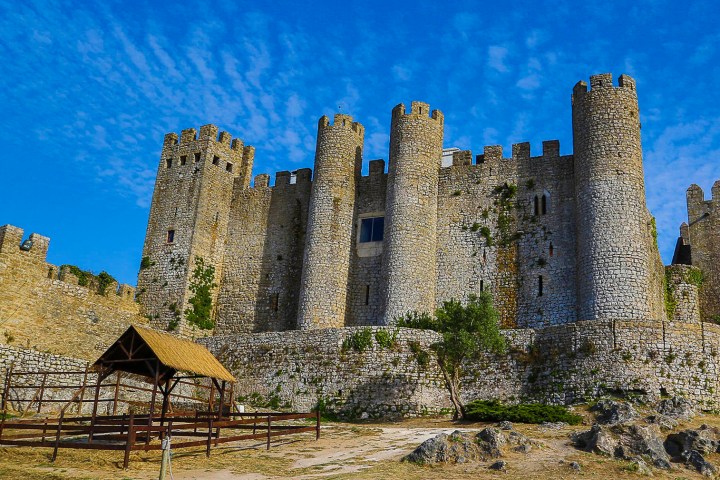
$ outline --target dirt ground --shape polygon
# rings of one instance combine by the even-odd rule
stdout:
[[[491,424],[485,423],[457,423],[442,419],[425,418],[392,423],[328,423],[323,425],[320,441],[315,441],[314,434],[302,434],[275,441],[268,452],[264,443],[246,442],[214,449],[210,458],[206,458],[204,449],[185,449],[172,453],[172,479],[232,480],[301,479],[459,479],[520,478],[524,480],[541,479],[613,479],[638,478],[629,463],[579,451],[570,445],[568,435],[573,431],[589,429],[587,425],[550,430],[537,425],[515,424],[516,430],[542,443],[541,448],[534,448],[527,454],[509,451],[502,458],[509,463],[505,473],[487,469],[492,462],[479,462],[453,465],[417,466],[399,460],[425,440],[443,432],[449,433],[455,430],[475,432]],[[29,480],[42,479],[64,480],[69,479],[157,479],[160,466],[160,452],[132,453],[129,470],[122,470],[122,452],[61,449],[56,463],[50,463],[51,449],[4,447],[0,449],[0,478]],[[679,480],[705,478],[679,464],[669,472],[652,468],[653,478]],[[700,415],[680,428],[696,427],[703,423],[720,426],[720,417]],[[580,472],[573,471],[569,465],[572,461],[581,464]],[[720,454],[707,458],[715,464],[720,464]]]

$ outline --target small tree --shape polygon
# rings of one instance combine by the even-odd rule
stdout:
[[[214,282],[214,276],[215,270],[213,265],[205,265],[203,257],[195,257],[195,265],[189,285],[189,290],[193,293],[193,297],[188,300],[190,306],[184,311],[187,322],[201,329],[210,329],[214,328],[214,323],[212,319],[212,289],[217,286]]]
[[[472,294],[468,296],[467,304],[463,305],[455,299],[444,302],[441,308],[437,309],[434,317],[426,313],[410,312],[397,320],[397,325],[403,327],[433,330],[441,334],[443,339],[431,346],[436,353],[439,366],[444,376],[451,400],[455,409],[454,419],[461,419],[465,417],[465,408],[460,398],[460,381],[465,360],[475,358],[483,352],[502,353],[506,349],[505,340],[499,330],[499,314],[493,305],[492,296],[485,291],[478,295]]]

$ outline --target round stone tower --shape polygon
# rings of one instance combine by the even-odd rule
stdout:
[[[334,124],[330,125],[328,117],[324,115],[319,121],[313,183],[309,207],[307,232],[298,311],[298,329],[344,327],[352,241],[353,221],[357,180],[361,169],[364,128],[349,115],[337,114],[334,118]]]
[[[576,193],[577,271],[577,320],[647,318],[651,316],[650,287],[649,216],[646,206],[643,174],[639,114],[635,82],[631,77],[620,75],[618,87],[613,86],[612,74],[591,75],[589,91],[586,83],[582,81],[575,85],[572,97],[573,136],[574,144],[574,174]]]
[[[410,112],[406,113],[404,105],[400,104],[393,109],[392,116],[384,241],[383,276],[385,282],[385,306],[384,325],[392,324],[396,318],[409,311],[432,312],[435,308],[436,284],[436,242],[438,179],[442,153],[444,119],[442,113],[436,109],[430,112],[428,103],[412,102]]]

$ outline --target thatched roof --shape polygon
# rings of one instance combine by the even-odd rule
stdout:
[[[161,369],[160,377],[166,379],[172,376],[177,371],[187,372],[197,375],[233,382],[236,380],[215,357],[203,346],[192,341],[179,338],[173,335],[138,326],[130,326],[102,356],[93,365],[108,369],[124,371],[151,377],[155,375],[153,367],[153,359],[160,363]]]

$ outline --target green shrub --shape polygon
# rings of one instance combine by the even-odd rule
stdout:
[[[98,285],[97,289],[97,293],[101,295],[107,295],[107,289],[111,284],[116,282],[116,279],[106,272],[102,270],[96,277]]]
[[[537,404],[527,404],[505,405],[496,401],[476,400],[466,405],[466,419],[477,421],[506,421],[537,424],[545,422],[565,422],[571,425],[576,425],[582,423],[582,417],[568,411],[567,407],[555,405]]]
[[[397,342],[396,338],[398,333],[395,331],[391,334],[385,329],[376,331],[375,335],[375,339],[378,345],[383,348],[391,348],[395,346]]]
[[[369,328],[364,328],[353,333],[344,339],[342,346],[342,351],[354,350],[358,352],[362,352],[368,349],[372,346],[372,330]]]
[[[141,271],[146,269],[149,268],[155,264],[151,261],[149,256],[145,256],[141,258],[140,269]],[[171,264],[173,259],[171,257]]]

